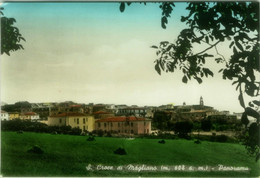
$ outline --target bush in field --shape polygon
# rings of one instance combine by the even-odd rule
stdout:
[[[162,140],[158,141],[158,143],[163,144],[165,144],[165,140]]]
[[[89,136],[87,139],[87,141],[95,141],[95,140],[94,136]]]
[[[201,141],[197,139],[197,140],[194,141],[195,144],[201,144]]]
[[[119,147],[118,149],[114,151],[114,154],[122,155],[126,155],[127,154],[124,148]]]
[[[32,148],[27,151],[29,153],[42,154],[45,152],[39,147],[40,146],[34,145]]]

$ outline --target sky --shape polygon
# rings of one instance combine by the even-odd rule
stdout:
[[[205,105],[214,107],[219,110],[228,110],[232,112],[243,112],[238,100],[238,93],[228,80],[223,80],[221,75],[216,72],[221,68],[216,65],[212,59],[208,60],[207,64],[215,73],[214,78],[204,78],[202,85],[193,80],[184,85],[181,80],[183,75],[180,71],[158,75],[154,68],[156,57],[156,51],[150,46],[157,45],[162,41],[174,41],[181,30],[186,26],[180,22],[180,17],[188,13],[185,9],[185,3],[177,3],[166,30],[161,28],[161,12],[157,3],[148,3],[147,5],[135,4],[126,7],[125,12],[121,13],[119,9],[120,3],[100,3],[96,2],[74,3],[25,3],[3,3],[5,17],[15,17],[16,25],[27,42],[22,42],[24,50],[12,52],[10,56],[1,55],[1,101],[10,104],[20,101],[28,101],[33,103],[42,102],[53,102],[72,101],[80,103],[91,103],[122,104],[144,106],[158,106],[172,103],[176,105],[187,104],[199,104],[200,97],[203,97]],[[222,54],[228,57],[230,53],[224,45],[220,45],[219,50]]]

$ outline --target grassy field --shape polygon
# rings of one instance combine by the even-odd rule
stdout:
[[[245,177],[254,176],[259,176],[259,163],[256,163],[252,157],[248,157],[244,146],[237,144],[208,142],[204,141],[200,144],[196,144],[192,141],[179,139],[175,140],[165,140],[166,144],[158,144],[159,139],[138,139],[130,140],[122,138],[114,138],[96,137],[96,141],[86,141],[87,136],[56,135],[33,133],[28,133],[18,134],[14,132],[1,132],[1,174],[4,176],[92,176],[211,176],[231,176],[236,177],[241,176]],[[201,166],[210,166],[215,167],[219,165],[238,167],[248,167],[250,171],[239,172],[237,171],[174,171],[176,170],[151,172],[143,171],[132,171],[134,172],[112,170],[114,171],[100,170],[89,171],[85,169],[90,163],[94,169],[96,165],[124,166],[129,164],[136,165],[158,166],[165,165],[172,166],[179,165],[192,166],[196,167]],[[43,154],[28,153],[27,150],[36,144],[44,150]],[[128,155],[117,155],[112,152],[119,147],[124,147]]]

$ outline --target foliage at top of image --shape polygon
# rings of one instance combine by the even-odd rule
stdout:
[[[259,98],[248,103],[248,106],[246,106],[243,95],[245,94],[251,97],[259,97],[260,83],[256,77],[260,73],[259,53],[260,55],[259,36],[259,2],[188,2],[186,8],[190,14],[181,17],[181,22],[188,26],[180,32],[175,42],[163,41],[158,45],[151,46],[156,49],[156,53],[158,57],[155,61],[155,70],[161,75],[162,72],[174,72],[179,69],[183,73],[182,82],[186,83],[193,78],[199,83],[203,82],[202,77],[215,76],[211,69],[205,67],[206,61],[214,59],[217,64],[224,63],[224,67],[219,70],[224,80],[228,79],[232,81],[232,85],[236,85],[236,90],[240,91],[238,98],[240,105],[245,109],[242,118],[242,123],[246,125],[244,136],[244,143],[250,154],[254,154],[258,158],[260,157],[259,146],[260,148],[259,134],[250,134],[252,129],[256,131],[259,126],[260,116],[259,111],[260,102]],[[167,29],[168,20],[174,12],[175,3],[171,2],[161,2],[158,7],[162,10],[161,25],[163,29]],[[218,45],[226,45],[233,52],[228,60],[218,51]],[[249,124],[248,116],[255,118],[255,123],[250,125]],[[120,11],[124,12],[126,3],[122,2],[120,5]],[[199,47],[202,51],[195,51]],[[127,3],[128,7],[132,3]],[[212,50],[216,50],[213,55]]]
[[[6,54],[10,56],[10,52],[16,51],[22,49],[24,49],[22,45],[20,43],[25,40],[20,33],[18,28],[14,26],[15,21],[16,22],[15,18],[9,18],[3,15],[5,14],[2,12],[4,9],[2,6],[0,9],[1,27],[1,54]]]

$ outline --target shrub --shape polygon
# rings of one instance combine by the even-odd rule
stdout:
[[[114,154],[122,155],[126,155],[127,154],[124,148],[119,147],[118,149],[114,151]]]
[[[89,136],[87,139],[87,141],[95,141],[95,138],[93,136]]]
[[[201,144],[201,141],[197,139],[197,140],[194,141],[195,144]]]
[[[158,143],[163,144],[165,144],[165,140],[162,140],[158,141]]]
[[[41,154],[45,153],[44,152],[39,146],[36,145],[34,146],[26,152],[30,153]]]

